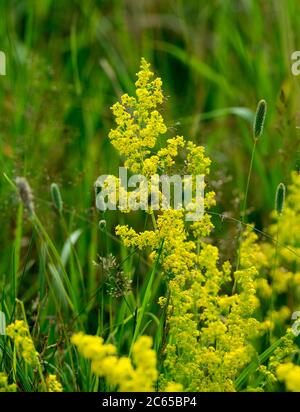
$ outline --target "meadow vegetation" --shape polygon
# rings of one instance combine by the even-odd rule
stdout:
[[[1,206],[0,311],[4,313],[7,325],[5,335],[0,335],[0,391],[300,391],[300,368],[297,312],[300,308],[300,193],[298,117],[299,79],[290,72],[290,56],[300,43],[298,3],[291,0],[274,2],[252,1],[130,1],[12,1],[0,3],[0,34],[7,60],[7,76],[0,76]],[[154,174],[205,175],[205,214],[199,222],[186,221],[187,208],[158,211],[98,211],[95,206],[95,181],[99,175],[106,174],[118,184],[117,171],[120,165],[148,177]]]

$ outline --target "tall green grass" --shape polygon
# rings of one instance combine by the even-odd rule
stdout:
[[[1,258],[0,263],[0,308],[9,320],[24,316],[16,298],[24,305],[27,319],[46,361],[43,367],[58,374],[66,390],[92,390],[105,389],[102,382],[92,377],[87,362],[77,358],[71,346],[66,350],[65,343],[74,331],[82,329],[89,333],[100,333],[108,341],[116,343],[120,352],[129,352],[132,344],[140,333],[157,334],[156,349],[163,345],[163,316],[157,304],[157,298],[166,286],[156,278],[157,261],[152,267],[136,250],[127,251],[114,236],[114,226],[125,218],[115,213],[100,214],[95,210],[93,184],[99,175],[116,171],[119,160],[107,137],[113,121],[109,108],[123,92],[132,92],[135,73],[141,56],[145,56],[163,78],[168,101],[164,114],[169,127],[205,146],[213,161],[211,185],[217,192],[218,206],[215,213],[227,212],[234,219],[238,220],[247,181],[247,169],[252,148],[251,130],[256,103],[264,97],[268,102],[267,128],[253,159],[252,176],[248,196],[249,219],[259,228],[267,225],[269,213],[273,208],[273,195],[279,181],[288,182],[290,171],[299,168],[297,119],[293,118],[298,105],[299,79],[290,74],[290,54],[300,46],[300,17],[295,0],[273,2],[214,0],[209,2],[193,0],[139,1],[64,1],[12,0],[0,3],[0,31],[1,47],[7,56],[7,76],[0,78],[0,171]],[[133,281],[136,290],[117,304],[104,293],[101,276],[94,262],[110,253],[117,256],[122,269]],[[36,213],[30,218],[4,174],[12,181],[17,176],[26,176],[33,189]],[[36,390],[38,378],[25,372],[14,362],[13,375],[17,375],[23,390]],[[237,234],[238,226],[216,218],[215,224],[225,240]],[[16,358],[7,338],[0,337],[2,367]],[[58,211],[51,198],[51,183],[59,185],[64,208]],[[127,218],[138,230],[150,224],[137,212]],[[222,248],[224,256],[234,256],[234,251],[228,246]],[[105,230],[99,230],[98,221],[106,220]],[[244,375],[239,378],[238,386],[243,382]]]

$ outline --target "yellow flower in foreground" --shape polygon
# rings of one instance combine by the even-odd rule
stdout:
[[[118,357],[115,345],[109,344],[105,344],[101,337],[86,335],[81,332],[72,336],[71,341],[77,346],[78,350],[83,356],[91,361],[91,366],[92,370],[97,376],[104,377],[109,385],[113,387],[117,386],[119,391],[124,392],[133,392],[144,391],[149,392],[154,391],[154,387],[158,378],[158,374],[156,366],[156,354],[152,348],[152,338],[145,336],[140,337],[133,346],[132,356],[132,360],[128,357]],[[179,385],[174,388],[179,390]]]
[[[0,372],[0,392],[16,392],[16,385],[14,384],[8,384],[8,379],[5,373],[4,372]]]
[[[51,374],[47,377],[46,382],[46,384],[48,392],[62,392],[63,390],[63,388],[61,384],[58,380],[56,376],[57,375]]]
[[[133,350],[133,364],[128,357],[118,357],[116,353],[116,347],[111,344],[105,344],[101,337],[85,335],[81,332],[74,335],[71,340],[77,347],[80,353],[86,358],[91,360],[91,367],[93,372],[97,375],[106,378],[108,384],[112,386],[118,386],[120,391],[153,391],[155,382],[157,380],[156,361],[156,357],[155,352],[151,349],[152,343],[152,339],[148,337],[140,337],[134,345]]]
[[[23,320],[16,320],[15,322],[7,326],[6,331],[7,335],[14,340],[17,350],[21,355],[26,362],[32,366],[36,365],[38,357],[38,352],[36,352],[30,333],[27,326]]]
[[[279,366],[277,369],[277,375],[279,379],[285,382],[287,389],[293,392],[300,392],[300,366],[294,365],[293,363],[289,362]]]
[[[164,391],[167,392],[179,392],[183,391],[183,389],[182,385],[177,383],[171,382],[169,382],[165,388]]]

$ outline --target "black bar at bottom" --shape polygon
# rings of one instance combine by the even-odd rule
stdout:
[[[206,412],[215,406],[229,407],[231,411],[236,409],[240,411],[244,404],[248,407],[262,407],[266,401],[269,410],[273,403],[278,407],[282,406],[286,408],[288,402],[296,402],[299,398],[299,393],[201,393],[169,393],[146,393],[142,392],[134,393],[111,393],[0,393],[0,411],[5,410],[3,405],[7,404],[10,409],[14,406],[28,407],[31,411],[42,411],[45,405],[48,409],[52,407],[61,409],[61,406],[81,408],[83,412],[87,412],[107,409],[110,408],[121,408],[127,410],[132,410],[167,407],[172,408],[194,409],[195,410],[201,409]]]

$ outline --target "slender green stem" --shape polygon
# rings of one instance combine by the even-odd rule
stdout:
[[[252,172],[254,160],[255,152],[256,151],[257,139],[255,139],[254,142],[252,150],[251,158],[248,175],[246,188],[244,200],[243,204],[242,215],[242,221],[244,224],[245,219],[247,203],[248,194],[249,190],[250,183]]]
[[[255,137],[254,140],[252,151],[250,164],[248,174],[246,187],[241,216],[241,223],[239,228],[238,239],[238,251],[237,256],[236,271],[240,270],[239,269],[240,263],[241,241],[242,231],[243,225],[245,222],[245,218],[247,205],[247,201],[251,178],[253,166],[256,147],[257,143],[257,139]],[[236,279],[234,279],[234,283],[232,291],[232,294],[234,294],[236,290]]]
[[[154,229],[155,230],[157,230],[157,225],[155,216],[152,210],[151,215],[151,217]]]
[[[279,221],[277,221],[277,230],[276,237],[275,250],[272,271],[271,281],[272,283],[275,276],[277,263],[278,251],[279,228]],[[270,333],[270,342],[271,344],[272,337],[272,333],[273,313],[275,305],[274,298],[275,298],[274,294],[273,287],[272,288],[270,304],[270,318],[271,322]]]

